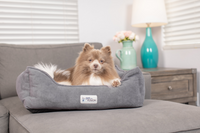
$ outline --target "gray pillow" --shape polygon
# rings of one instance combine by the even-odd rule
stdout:
[[[120,108],[137,107],[141,107],[143,104],[145,93],[144,79],[142,73],[138,67],[128,71],[124,71],[117,67],[115,67],[121,79],[121,85],[117,87],[110,87],[103,85],[98,86],[90,85],[74,86],[62,85],[57,83],[46,73],[36,68],[32,67],[27,67],[26,70],[19,75],[16,82],[16,87],[17,93],[23,104],[25,108],[33,112],[38,112],[50,110],[66,110],[89,109],[103,109]]]

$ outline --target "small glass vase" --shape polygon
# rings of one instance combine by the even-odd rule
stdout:
[[[128,40],[126,41],[122,41],[123,46],[124,47],[120,50],[117,50],[115,54],[116,54],[116,56],[120,61],[120,65],[123,70],[130,70],[136,67],[137,65],[136,51],[135,50],[132,44],[133,44],[133,41]],[[119,51],[120,51],[120,56],[118,56]]]

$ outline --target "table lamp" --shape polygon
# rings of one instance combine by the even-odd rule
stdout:
[[[133,0],[132,11],[132,21],[131,25],[134,27],[145,27],[146,29],[146,37],[143,44],[141,48],[141,59],[143,67],[144,68],[156,68],[158,63],[158,49],[152,37],[151,27],[155,27],[165,25],[167,24],[167,20],[165,6],[164,0]]]

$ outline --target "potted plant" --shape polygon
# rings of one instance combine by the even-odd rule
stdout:
[[[136,51],[135,50],[133,47],[133,41],[135,41],[139,40],[139,36],[134,33],[131,31],[119,31],[121,32],[117,32],[115,36],[114,35],[113,40],[119,43],[122,43],[123,44],[123,48],[121,50],[117,50],[116,52],[116,56],[120,61],[121,68],[124,70],[129,70],[135,68],[137,65]],[[120,56],[118,56],[118,52],[120,51]]]

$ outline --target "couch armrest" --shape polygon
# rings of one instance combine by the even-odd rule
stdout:
[[[143,71],[143,75],[145,80],[145,99],[150,99],[151,97],[151,77],[150,73],[144,72]]]
[[[7,109],[0,103],[0,133],[8,133],[8,120],[9,114]]]

